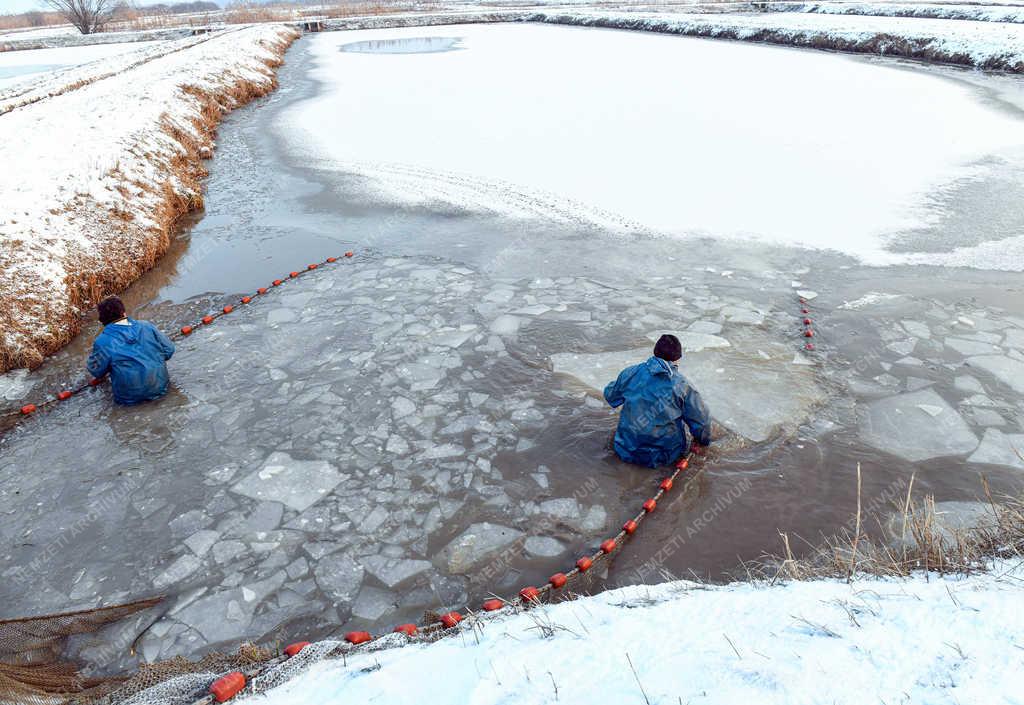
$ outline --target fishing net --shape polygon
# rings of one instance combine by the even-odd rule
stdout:
[[[163,599],[159,597],[113,606],[52,615],[6,620],[0,620],[0,703],[15,703],[33,705],[48,705],[67,702],[70,696],[101,697],[115,689],[123,679],[85,676],[74,664],[61,660],[67,638],[73,635],[90,633],[128,616],[157,605]]]

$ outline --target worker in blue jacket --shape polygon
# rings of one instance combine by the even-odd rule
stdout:
[[[699,394],[679,371],[677,365],[682,356],[682,345],[675,335],[662,335],[656,343],[653,356],[644,362],[624,369],[604,390],[604,398],[614,408],[622,407],[614,442],[615,452],[623,461],[652,468],[672,464],[689,452],[690,443],[686,431],[687,427],[696,444],[705,446],[711,443],[711,417]]]
[[[166,363],[173,355],[175,347],[171,340],[151,323],[144,321],[137,321],[127,317],[123,303],[118,297],[108,297],[98,304],[99,321],[105,326],[94,342],[92,352],[87,363],[88,370],[97,379],[109,373],[115,402],[129,405],[160,398],[168,391],[169,379]]]

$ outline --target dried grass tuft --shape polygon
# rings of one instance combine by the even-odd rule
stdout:
[[[901,528],[900,535],[874,540],[861,531],[859,520],[854,531],[844,530],[812,546],[807,556],[794,558],[789,536],[780,532],[783,542],[782,554],[767,554],[756,564],[744,566],[750,579],[767,581],[836,578],[851,580],[858,575],[905,577],[920,571],[948,574],[968,574],[986,570],[994,559],[1024,559],[1024,496],[1007,496],[996,502],[983,479],[989,509],[984,520],[971,527],[959,528],[945,525],[936,509],[933,495],[913,500],[909,487],[905,500],[895,507]],[[886,536],[886,530],[879,526],[879,536]]]

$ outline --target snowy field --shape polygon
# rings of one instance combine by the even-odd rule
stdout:
[[[0,105],[2,105],[4,90],[28,80],[39,80],[44,74],[91,62],[151,48],[160,42],[104,44],[82,47],[30,50],[0,53]]]
[[[1019,23],[1024,22],[1024,6],[1013,2],[1003,5],[989,3],[979,4],[958,4],[954,3],[934,4],[923,2],[828,2],[770,2],[766,4],[768,10],[776,12],[796,12],[841,15],[857,15],[949,19]]]
[[[315,167],[363,175],[371,186],[404,204],[439,202],[522,217],[539,213],[623,231],[685,236],[712,234],[842,251],[870,264],[940,261],[944,255],[920,256],[887,250],[889,235],[931,227],[935,217],[925,198],[965,180],[980,180],[1024,159],[1024,125],[1019,117],[981,101],[970,87],[935,76],[838,56],[644,34],[514,25],[324,33],[309,40],[317,63],[312,75],[326,87],[320,96],[286,113],[277,132]],[[994,268],[1024,269],[1024,236],[998,245],[1004,258],[992,257],[991,246],[957,250],[958,263]],[[456,39],[454,50],[439,52],[425,46],[425,37]],[[350,50],[369,40],[381,43],[374,52]]]
[[[422,704],[427,689],[431,705],[584,703],[610,705],[629,703],[683,703],[792,705],[796,703],[924,703],[957,705],[1017,702],[1024,683],[1021,655],[1024,614],[1017,608],[1024,594],[1020,564],[996,566],[992,574],[961,578],[922,576],[900,581],[862,579],[851,584],[828,581],[793,583],[768,588],[749,584],[709,587],[683,582],[620,589],[510,617],[483,621],[480,626],[433,644],[381,650],[316,664],[289,683],[248,700],[269,705],[305,705],[342,701]]]

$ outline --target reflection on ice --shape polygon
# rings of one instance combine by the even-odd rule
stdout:
[[[460,39],[455,37],[404,37],[406,38],[370,40],[347,43],[341,46],[340,50],[344,52],[376,54],[409,54],[443,52],[457,49]]]

